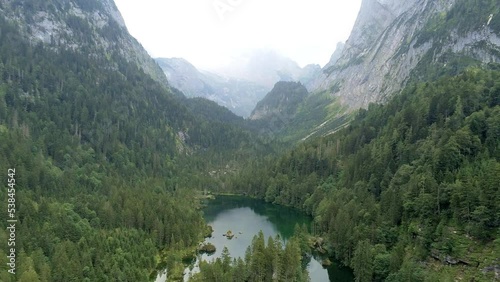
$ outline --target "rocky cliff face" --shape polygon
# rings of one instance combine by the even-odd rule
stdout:
[[[500,62],[500,42],[498,26],[500,16],[496,1],[482,0],[480,4],[465,0],[440,1],[436,0],[410,0],[406,1],[390,0],[364,0],[353,30],[340,57],[336,62],[325,67],[316,91],[326,91],[332,95],[340,98],[340,102],[354,109],[367,106],[371,102],[382,102],[402,88],[412,77],[430,78],[430,67],[442,68],[452,65],[456,68],[465,67],[464,58],[471,62],[487,63],[492,62]]]
[[[214,92],[207,81],[206,77],[189,62],[182,58],[157,58],[156,61],[163,71],[168,80],[170,85],[180,90],[188,97],[204,97],[206,98]]]
[[[156,80],[167,86],[167,81],[160,68],[137,41],[129,35],[123,19],[115,4],[112,0],[76,0],[66,1],[58,0],[36,1],[6,0],[0,0],[0,12],[10,21],[18,23],[26,36],[34,43],[41,42],[55,48],[71,49],[96,57],[101,57],[106,54],[103,60],[108,60],[113,56],[118,55],[135,64]]]
[[[336,48],[329,61],[324,67],[324,69],[328,69],[334,65],[336,64],[336,63],[340,58],[345,47],[345,44],[342,42],[338,42],[336,46]]]

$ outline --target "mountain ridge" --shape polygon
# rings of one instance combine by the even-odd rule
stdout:
[[[197,246],[209,230],[200,214],[201,198],[207,198],[206,192],[239,192],[277,204],[293,206],[314,216],[311,232],[320,251],[331,249],[360,281],[440,281],[459,280],[490,281],[498,276],[500,194],[500,67],[496,63],[500,28],[495,1],[424,1],[366,0],[363,7],[373,7],[381,13],[369,14],[358,22],[364,27],[374,20],[376,30],[356,30],[363,41],[350,43],[325,74],[325,88],[308,95],[304,82],[278,82],[260,106],[270,119],[243,120],[225,108],[203,98],[187,98],[178,89],[169,86],[162,71],[128,33],[108,0],[52,0],[42,1],[0,0],[0,172],[0,182],[14,186],[5,172],[16,169],[17,251],[0,249],[0,281],[109,281],[147,281],[155,278],[158,270],[168,268],[169,278],[182,277],[185,261],[196,257]],[[274,265],[265,255],[248,256],[249,268],[218,261],[209,276],[254,273],[258,280],[273,267],[279,276],[283,265]],[[390,77],[374,82],[374,92],[357,92],[377,77],[380,65],[389,69],[388,75],[397,74],[393,87],[401,80],[407,86],[397,95],[378,91],[378,83],[389,83]],[[368,79],[348,98],[339,95],[350,95],[348,83],[337,80],[357,70]],[[301,252],[310,254],[306,231],[295,244],[294,265],[301,265]],[[6,271],[7,251],[15,254],[19,264],[16,277]],[[0,213],[0,238],[8,238],[8,213]],[[390,67],[413,56],[418,62]],[[7,189],[0,189],[0,198],[13,198]],[[276,73],[271,74],[292,80],[291,72]],[[407,28],[416,32],[407,34],[408,41],[400,34]],[[288,144],[277,143],[282,139],[294,139]],[[442,13],[428,12],[438,5]],[[354,110],[369,102],[368,109]],[[388,61],[384,49],[393,52]],[[211,271],[202,265],[200,272]]]
[[[162,69],[170,84],[183,92],[188,97],[202,97],[216,102],[220,105],[226,107],[236,114],[243,117],[248,117],[259,100],[264,96],[267,91],[265,87],[253,82],[242,79],[230,78],[226,78],[208,71],[199,71],[196,67],[186,60],[182,58],[155,58],[156,61]]]
[[[470,67],[488,67],[489,63],[500,63],[500,9],[494,0],[480,0],[477,4],[464,0],[442,1],[428,0],[424,1],[364,0],[352,31],[341,52],[335,51],[332,55],[333,60],[322,68],[322,73],[313,80],[311,94],[304,101],[294,116],[288,118],[287,124],[279,134],[296,135],[295,140],[303,140],[329,134],[345,124],[359,108],[367,108],[372,103],[385,103],[409,84],[424,81],[433,81],[445,75],[455,75]],[[297,135],[292,132],[303,132]]]
[[[310,64],[300,68],[296,62],[271,50],[257,50],[249,56],[229,66],[230,71],[211,71],[199,70],[184,58],[155,58],[156,62],[160,65],[170,84],[180,90],[189,97],[202,97],[216,102],[220,105],[228,108],[238,115],[245,117],[249,117],[259,101],[280,81],[300,81],[309,89],[313,89],[322,68],[315,64]]]
[[[150,76],[167,87],[168,83],[159,67],[135,38],[129,35],[126,25],[115,3],[111,0],[68,1],[63,3],[56,1],[43,1],[34,3],[29,1],[14,1],[0,0],[2,12],[7,19],[19,23],[23,34],[33,42],[40,42],[50,46],[55,50],[59,48],[69,49],[89,54],[89,56],[103,56],[102,60],[108,60],[113,53],[118,52],[129,61],[134,63]]]
[[[446,64],[446,58],[447,54],[463,55],[485,63],[500,61],[499,50],[499,39],[493,28],[497,25],[499,9],[492,6],[494,1],[481,1],[485,7],[481,12],[485,13],[482,17],[467,19],[477,22],[482,22],[479,26],[475,23],[464,34],[457,31],[466,28],[467,23],[454,17],[460,17],[458,10],[465,6],[470,6],[466,1],[460,0],[443,2],[437,1],[408,1],[402,2],[392,1],[364,0],[356,22],[340,58],[335,64],[323,70],[324,74],[317,91],[327,91],[332,95],[340,98],[341,102],[347,104],[353,109],[367,107],[370,102],[383,102],[391,95],[399,91],[409,80],[418,64],[427,56],[433,56],[428,64]],[[457,21],[457,26],[446,26],[452,29],[448,36],[444,35],[436,42],[429,33],[436,28],[431,26],[432,22],[439,21],[445,22],[450,20]],[[481,46],[482,42],[493,47]],[[492,14],[494,22],[488,18]],[[435,52],[434,56],[428,52]],[[427,34],[425,39],[423,34]]]

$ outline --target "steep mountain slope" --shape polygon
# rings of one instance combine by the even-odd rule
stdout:
[[[110,63],[110,67],[117,68],[111,64],[110,56],[116,52],[130,62],[135,64],[156,80],[166,85],[166,80],[161,70],[136,39],[129,35],[123,19],[116,6],[112,0],[44,1],[0,0],[0,10],[4,17],[12,21],[16,21],[22,31],[33,43],[42,42],[55,50],[64,49],[73,50],[92,57],[100,57]]]
[[[274,115],[291,116],[297,111],[298,106],[309,94],[306,88],[299,82],[291,82],[281,81],[276,83],[272,90],[260,101],[252,112],[250,119],[254,120],[269,119]]]
[[[345,47],[345,43],[339,42],[338,44],[337,42],[336,48],[329,61],[323,68],[324,69],[328,69],[336,63],[340,58]]]
[[[7,248],[0,248],[0,281],[148,281],[160,261],[156,258],[162,250],[170,259],[164,265],[181,264],[181,253],[193,252],[204,231],[205,225],[198,210],[195,190],[217,184],[216,180],[207,173],[212,168],[256,154],[253,149],[260,144],[255,135],[240,129],[240,119],[228,111],[206,101],[192,101],[168,86],[161,70],[149,57],[141,57],[144,51],[120,24],[119,16],[109,1],[52,0],[48,1],[12,1],[0,0],[0,172],[0,182],[7,183],[7,172],[12,170],[9,191],[0,188],[0,199],[15,198],[16,210],[11,216],[17,220],[15,254],[17,261],[15,276],[8,272]],[[0,216],[0,238],[8,238],[7,221],[9,215],[4,211]],[[155,68],[160,71],[161,76],[155,75]],[[205,109],[199,115],[195,109]]]
[[[179,89],[188,97],[202,97],[214,101],[220,105],[226,107],[238,115],[244,117],[248,117],[258,101],[262,99],[267,91],[266,87],[257,84],[243,79],[229,78],[225,78],[210,72],[200,71],[187,61],[181,58],[157,58],[156,61],[162,69],[171,85]]]
[[[358,111],[355,118],[347,127],[327,136],[300,144],[279,157],[256,163],[242,171],[226,187],[273,203],[293,206],[306,211],[314,217],[313,233],[326,241],[331,254],[353,268],[357,281],[496,281],[499,276],[498,259],[500,255],[500,100],[500,65],[495,65],[496,71],[472,68],[455,77],[446,77],[434,82],[412,83],[384,105],[374,105]]]
[[[443,1],[435,1],[431,0],[421,1],[364,0],[353,30],[340,57],[336,63],[325,68],[323,80],[317,91],[325,91],[340,98],[340,102],[349,105],[352,109],[367,107],[370,102],[382,102],[398,91],[413,77],[417,79],[427,79],[431,68],[443,68],[442,72],[455,74],[468,65],[500,61],[500,9],[497,2],[492,0],[469,1],[465,0]]]
[[[500,62],[500,9],[495,0],[469,1],[465,0],[443,1],[432,0],[420,1],[364,0],[351,34],[340,54],[337,50],[332,56],[333,60],[322,69],[322,74],[313,81],[308,89],[311,94],[302,104],[294,117],[290,117],[287,125],[278,133],[295,140],[330,134],[346,124],[356,109],[368,107],[369,103],[382,103],[388,100],[410,82],[435,80],[445,75],[455,75],[472,65],[486,67],[490,63]]]

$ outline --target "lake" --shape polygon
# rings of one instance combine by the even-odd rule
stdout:
[[[217,249],[215,253],[210,255],[204,254],[200,258],[207,261],[215,260],[215,258],[220,257],[224,246],[228,248],[231,257],[244,257],[246,249],[251,243],[254,236],[262,229],[267,242],[269,236],[275,237],[278,233],[282,239],[286,241],[293,235],[294,228],[297,223],[301,225],[305,223],[308,227],[312,220],[309,216],[294,209],[268,203],[263,201],[241,196],[217,196],[215,200],[211,200],[207,201],[207,206],[203,209],[206,222],[211,225],[214,231],[211,238],[207,238],[204,242],[209,242],[216,246]],[[314,255],[306,265],[312,282],[326,282],[330,281],[343,282],[351,282],[355,280],[351,270],[342,266],[336,261],[332,260],[333,264],[327,268],[323,268],[320,262],[323,258]],[[197,261],[191,271],[186,270],[185,281],[188,281],[189,276],[189,272],[198,272]],[[234,238],[230,240],[223,236],[229,229],[235,234]],[[157,279],[158,282],[164,279]]]

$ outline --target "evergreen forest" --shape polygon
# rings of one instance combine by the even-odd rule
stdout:
[[[500,272],[500,93],[500,65],[493,63],[463,65],[448,72],[420,68],[404,89],[382,104],[375,104],[338,117],[336,130],[322,136],[296,141],[310,121],[302,109],[299,120],[279,120],[279,124],[269,125],[273,120],[250,121],[237,116],[227,109],[203,98],[186,98],[181,92],[158,81],[138,64],[127,59],[117,45],[102,53],[99,48],[62,48],[55,42],[47,44],[28,40],[19,25],[0,14],[0,197],[3,207],[15,203],[13,212],[0,211],[0,281],[10,282],[131,281],[154,281],[160,271],[169,269],[169,281],[180,281],[184,270],[197,255],[199,245],[210,232],[201,211],[207,195],[228,194],[244,195],[278,205],[292,207],[312,216],[312,227],[297,227],[294,236],[288,240],[257,233],[243,258],[232,257],[227,248],[213,263],[203,262],[191,281],[298,281],[310,281],[304,262],[313,250],[310,242],[321,239],[328,255],[351,269],[357,281],[496,281]],[[284,116],[291,119],[309,93],[300,83],[280,83],[260,106],[267,102],[282,108]],[[74,17],[70,23],[84,35],[92,28]],[[6,245],[12,235],[7,227],[12,218],[16,219],[15,246]],[[79,5],[93,11],[100,8],[100,1],[78,1]],[[15,247],[15,274],[9,273],[10,247]],[[104,38],[112,41],[118,27],[111,25]],[[306,101],[319,104],[329,99],[321,95]],[[311,110],[310,116],[323,114]]]

